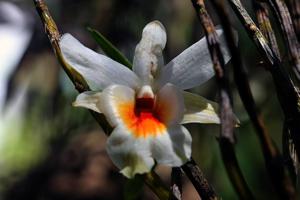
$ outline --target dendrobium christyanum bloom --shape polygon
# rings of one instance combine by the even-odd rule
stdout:
[[[103,55],[97,53],[87,48],[69,34],[62,35],[60,45],[65,60],[83,76],[94,91],[80,93],[73,105],[87,108],[103,114],[114,129],[107,141],[107,151],[114,164],[120,169],[122,174],[130,178],[137,174],[149,172],[154,165],[155,161],[159,164],[164,164],[170,166],[182,166],[191,156],[191,149],[192,139],[190,133],[182,124],[191,123],[220,123],[217,113],[217,104],[195,94],[190,93],[183,90],[195,87],[200,85],[212,77],[214,73],[205,37],[184,51],[165,66],[162,52],[165,47],[167,38],[164,26],[158,21],[152,21],[143,30],[142,37],[135,50],[132,71],[123,65]],[[227,49],[223,44],[222,49],[227,63],[230,58]],[[224,38],[220,37],[220,43],[225,44]],[[222,30],[217,30],[218,34],[222,37]]]

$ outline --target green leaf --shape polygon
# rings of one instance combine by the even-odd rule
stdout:
[[[95,40],[100,47],[101,47],[105,54],[114,60],[126,66],[131,69],[132,68],[132,64],[117,48],[106,38],[100,33],[94,29],[87,27],[87,29],[91,35]]]
[[[143,180],[142,176],[138,175],[137,175],[132,179],[128,179],[126,183],[125,182],[124,193],[124,200],[134,200],[141,199],[141,195],[143,190],[144,183],[143,185]]]

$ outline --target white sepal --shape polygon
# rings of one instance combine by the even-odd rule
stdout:
[[[100,100],[101,92],[99,92],[87,91],[82,93],[77,96],[75,101],[71,104],[75,107],[83,107],[92,110],[96,112],[101,113],[100,106]]]
[[[212,101],[205,99],[205,98],[195,94],[184,91],[183,94],[185,105],[185,110],[183,119],[181,123],[181,124],[194,123],[214,123],[218,124],[220,123],[220,119],[218,113],[218,104]]]
[[[59,44],[63,54],[65,61],[77,70],[87,81],[93,90],[102,90],[110,85],[114,84],[118,84],[127,86],[133,88],[138,88],[140,85],[140,80],[133,72],[123,65],[111,59],[106,56],[99,54],[84,46],[79,41],[69,34],[64,34],[61,38]]]
[[[205,82],[214,76],[214,71],[209,51],[207,46],[207,42],[205,37],[196,43],[191,46],[185,50],[180,54],[168,63],[160,72],[158,81],[160,86],[161,86],[169,82],[175,85],[184,90],[198,86]],[[224,58],[225,64],[229,61],[231,57],[225,41],[224,35],[222,30],[217,30],[220,40],[220,44],[221,48]]]

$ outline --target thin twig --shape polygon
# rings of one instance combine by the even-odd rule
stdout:
[[[222,21],[222,26],[224,30],[230,52],[232,56],[232,60],[234,73],[234,78],[241,98],[244,106],[247,111],[255,129],[260,141],[263,153],[265,160],[266,167],[273,184],[281,197],[291,197],[295,195],[295,192],[292,185],[290,178],[286,172],[282,160],[282,158],[277,148],[273,142],[265,126],[260,113],[256,106],[250,87],[248,80],[246,71],[241,60],[241,57],[238,49],[235,45],[234,35],[230,23],[229,17],[222,3],[218,0],[212,0],[213,4],[219,16]],[[266,33],[276,41],[273,41],[274,48],[278,48],[276,40],[272,31],[272,27],[270,26],[268,18],[264,10],[260,10],[259,16],[266,29]]]
[[[216,79],[219,87],[220,103],[221,128],[221,132],[219,140],[223,161],[230,179],[234,187],[241,199],[254,199],[252,194],[243,176],[237,161],[234,149],[234,144],[235,140],[234,135],[234,122],[232,106],[232,100],[227,71],[225,67],[224,59],[221,51],[218,36],[211,18],[207,12],[203,0],[192,0],[193,5],[197,13],[206,36],[208,46],[216,75]]]
[[[257,27],[239,0],[228,0],[232,8],[242,23],[249,36],[254,42],[258,48],[269,65],[268,70],[271,72],[276,90],[280,105],[284,113],[287,125],[290,129],[292,138],[299,158],[300,154],[300,111],[299,104],[300,106],[299,95],[297,89],[285,70],[284,70],[279,59],[269,46],[268,43],[261,32]]]
[[[268,0],[269,3],[277,17],[277,19],[281,27],[286,45],[288,50],[289,55],[289,59],[291,64],[298,79],[300,80],[300,58],[299,43],[293,26],[291,17],[289,12],[287,6],[283,0]]]
[[[51,16],[46,4],[45,4],[44,0],[33,0],[37,11],[41,19],[45,29],[45,31],[51,43],[53,49],[61,65],[71,80],[78,92],[82,92],[90,90],[90,89],[84,78],[76,71],[64,60],[59,44],[60,34],[56,25],[52,17]],[[160,179],[158,175],[153,171],[143,175],[144,181],[155,194],[162,200],[169,199],[170,194],[167,188]],[[110,132],[111,128],[108,124],[103,115],[93,112],[91,112],[95,119],[99,124],[102,127],[107,130],[106,133]]]
[[[208,182],[203,173],[199,167],[193,159],[191,159],[181,167],[187,176],[191,181],[201,198],[203,200],[217,200],[219,199],[216,194],[214,190],[210,184]]]

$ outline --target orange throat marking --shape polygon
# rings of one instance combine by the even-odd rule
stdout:
[[[145,138],[150,137],[154,137],[165,133],[167,129],[165,125],[157,118],[153,112],[154,99],[144,98],[140,98],[142,99],[137,99],[135,104],[130,102],[125,103],[121,103],[118,105],[118,109],[120,116],[123,121],[125,125],[135,137],[139,138],[141,137]]]

